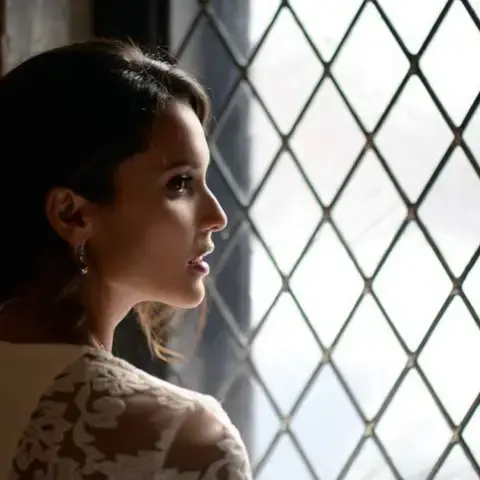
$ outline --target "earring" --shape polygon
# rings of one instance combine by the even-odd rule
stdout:
[[[86,261],[85,244],[86,243],[84,243],[77,248],[77,258],[80,268],[80,272],[82,276],[87,274],[88,272],[88,266]]]

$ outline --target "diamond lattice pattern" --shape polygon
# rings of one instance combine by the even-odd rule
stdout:
[[[212,91],[215,117],[210,137],[216,191],[232,217],[216,257],[210,286],[217,333],[207,348],[220,350],[227,367],[205,388],[222,400],[245,437],[258,480],[294,479],[480,479],[479,425],[480,299],[480,167],[480,95],[480,11],[478,2],[463,0],[210,0],[173,1],[173,53],[182,65],[197,73]],[[176,371],[176,377],[189,387],[208,364],[197,365],[195,374],[188,376],[188,365]]]

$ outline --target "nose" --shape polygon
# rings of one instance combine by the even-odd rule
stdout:
[[[215,195],[208,189],[206,193],[205,204],[204,202],[205,207],[203,212],[201,224],[201,229],[204,231],[218,232],[222,230],[226,227],[228,223],[228,219],[226,214]]]

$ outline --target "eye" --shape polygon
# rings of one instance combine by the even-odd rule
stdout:
[[[167,188],[172,191],[176,193],[183,193],[189,188],[193,178],[191,175],[181,174],[183,175],[177,175],[171,178],[167,184]]]

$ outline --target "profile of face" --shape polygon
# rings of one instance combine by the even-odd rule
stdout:
[[[115,201],[107,205],[91,203],[64,189],[56,189],[49,193],[47,204],[47,215],[54,229],[72,245],[86,244],[85,254],[89,277],[93,275],[95,284],[109,295],[120,298],[131,306],[144,301],[156,301],[179,308],[191,308],[200,304],[205,295],[204,280],[208,272],[208,265],[203,259],[213,248],[212,234],[224,228],[227,222],[226,215],[205,182],[210,155],[202,125],[192,108],[186,102],[176,101],[155,120],[152,130],[150,149],[125,160],[117,169],[114,180],[116,193]],[[68,222],[63,216],[66,204],[74,202]]]

